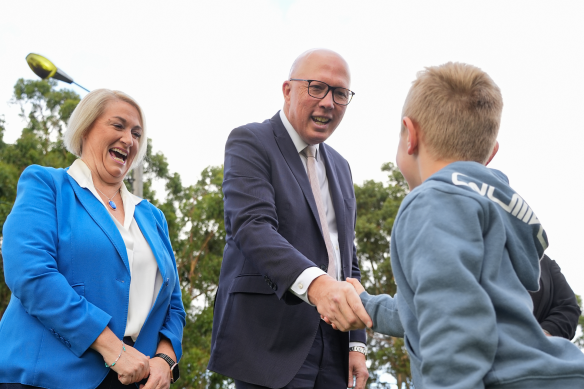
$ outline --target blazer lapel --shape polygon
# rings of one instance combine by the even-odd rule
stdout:
[[[160,257],[166,250],[164,245],[160,238],[160,234],[164,234],[162,227],[158,225],[154,216],[146,203],[146,200],[144,200],[135,206],[134,217],[142,233],[149,245],[156,259],[158,267],[162,277],[163,283],[163,287],[166,283],[167,279],[166,274],[168,269],[165,261]]]
[[[314,217],[322,233],[322,226],[321,226],[317,208],[307,174],[296,148],[281,120],[278,112],[271,120],[272,126],[276,135],[275,139],[281,152],[303,193],[308,203]]]
[[[334,159],[329,156],[326,151],[327,146],[322,142],[319,149],[321,156],[324,160],[329,187],[334,209],[337,226],[339,243],[339,247],[344,248],[346,244],[347,240],[345,224],[345,204],[343,195],[340,187],[335,163]],[[352,262],[348,259],[344,250],[340,250],[343,270],[344,274],[351,274],[350,269],[345,268]]]
[[[67,174],[67,177],[77,197],[87,212],[113,244],[121,258],[129,274],[130,272],[129,264],[127,254],[126,247],[117,227],[108,212],[100,201],[87,189],[80,187],[74,179]]]

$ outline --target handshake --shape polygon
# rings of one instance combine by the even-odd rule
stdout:
[[[324,275],[315,279],[311,284],[308,290],[308,297],[311,303],[315,305],[323,320],[324,320],[334,328],[344,332],[357,329],[367,328],[371,328],[373,324],[371,319],[364,307],[359,296],[364,290],[363,286],[355,279],[351,278],[347,278],[346,282],[337,281],[328,276]]]

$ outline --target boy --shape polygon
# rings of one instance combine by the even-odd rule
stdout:
[[[416,389],[445,388],[455,389],[490,388],[584,388],[584,354],[566,339],[545,337],[532,312],[532,302],[527,290],[538,290],[539,261],[547,247],[547,237],[538,219],[524,200],[511,189],[502,175],[483,166],[494,156],[498,147],[496,142],[503,104],[499,88],[487,74],[472,65],[448,63],[419,73],[411,88],[404,104],[402,126],[397,154],[397,164],[412,191],[403,202],[395,221],[391,238],[391,260],[398,291],[395,297],[368,295],[355,280],[349,280],[357,289],[377,331],[395,336],[404,336]]]

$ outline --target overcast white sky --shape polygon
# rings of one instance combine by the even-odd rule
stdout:
[[[123,90],[138,100],[145,110],[149,132],[156,150],[161,150],[169,160],[171,170],[179,172],[185,184],[193,184],[205,166],[222,164],[225,139],[235,126],[272,117],[282,105],[281,86],[296,55],[311,47],[325,47],[338,51],[349,61],[352,73],[352,89],[357,93],[341,124],[328,142],[350,161],[355,182],[385,179],[379,168],[383,162],[395,160],[402,103],[416,72],[427,66],[452,61],[469,62],[487,71],[501,88],[505,104],[499,140],[501,148],[492,165],[508,174],[512,185],[530,204],[547,230],[550,243],[548,254],[558,261],[575,292],[584,295],[584,265],[579,241],[583,240],[582,177],[582,144],[584,140],[584,1],[344,1],[340,0],[256,1],[54,1],[0,0],[0,112],[7,120],[6,142],[15,141],[23,126],[16,107],[8,105],[17,78],[35,78],[24,60],[29,52],[42,53],[87,89],[106,88]],[[86,92],[73,86],[83,96]]]

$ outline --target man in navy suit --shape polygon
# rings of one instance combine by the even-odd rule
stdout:
[[[371,327],[371,321],[353,287],[343,280],[347,277],[360,278],[354,238],[356,203],[349,165],[344,158],[324,142],[338,126],[354,94],[350,89],[350,75],[347,62],[335,52],[319,49],[306,51],[296,59],[290,71],[290,78],[283,83],[284,107],[274,117],[261,123],[247,124],[232,131],[226,143],[223,190],[225,215],[226,244],[215,306],[211,356],[208,369],[235,379],[237,389],[281,388],[292,389],[319,388],[330,389],[352,387],[354,377],[358,389],[364,388],[367,378],[365,332],[354,328]],[[340,331],[335,330],[320,318],[326,316]]]

